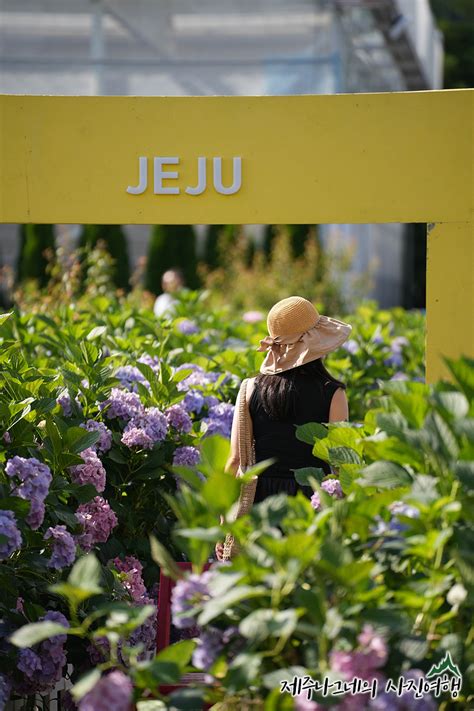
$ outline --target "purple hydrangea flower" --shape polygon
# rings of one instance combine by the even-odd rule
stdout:
[[[262,321],[264,317],[263,313],[257,310],[252,310],[244,313],[242,317],[243,321],[247,323],[256,323]]]
[[[192,656],[192,662],[195,667],[202,670],[206,670],[212,665],[223,648],[222,632],[219,628],[209,627],[201,631],[197,645],[194,650]]]
[[[301,693],[294,696],[294,707],[295,711],[325,711],[326,707],[324,707],[308,698],[308,693],[311,697],[312,692],[310,688],[309,690],[303,690]]]
[[[209,407],[208,416],[201,421],[201,429],[204,429],[206,437],[213,434],[219,434],[229,439],[231,435],[233,417],[235,406],[230,403],[219,403]]]
[[[228,660],[232,659],[239,647],[242,648],[242,644],[244,640],[239,633],[237,626],[231,626],[223,630],[209,625],[206,629],[199,631],[199,637],[197,641],[197,645],[193,652],[192,663],[196,668],[204,670],[208,669],[214,662],[223,649],[227,645],[232,641],[232,649],[227,651],[226,656]]]
[[[204,397],[200,391],[196,390],[189,390],[186,395],[182,403],[185,410],[189,413],[193,413],[199,414],[204,406]]]
[[[191,446],[183,446],[177,448],[174,453],[172,464],[175,465],[193,467],[199,463],[200,459],[200,454],[199,450],[195,447]]]
[[[30,510],[26,520],[32,529],[36,530],[43,522],[45,510],[44,505],[44,501],[48,493],[52,479],[52,475],[48,466],[35,458],[26,458],[15,456],[7,462],[5,469],[6,474],[11,478],[16,477],[21,483],[17,485],[12,484],[11,493],[30,502]]]
[[[156,602],[149,596],[142,577],[142,573],[143,567],[139,560],[133,556],[126,556],[124,562],[119,558],[115,558],[112,562],[116,569],[123,574],[121,582],[125,589],[129,592],[134,604],[139,605],[151,605],[156,607]],[[142,643],[144,648],[143,652],[139,654],[139,659],[145,658],[147,654],[154,652],[156,640],[156,629],[157,617],[156,611],[146,619],[144,623],[135,629],[130,635],[127,644],[132,647]]]
[[[409,380],[408,376],[405,373],[401,372],[396,372],[390,379],[390,380],[399,381],[405,381]]]
[[[110,450],[112,446],[112,433],[103,422],[101,422],[90,419],[80,425],[80,426],[91,432],[98,431],[100,434],[99,438],[90,448],[99,453],[104,453]]]
[[[165,413],[169,426],[182,433],[189,433],[192,428],[192,421],[185,409],[178,404],[175,404],[166,409]]]
[[[191,335],[195,334],[199,332],[199,328],[195,321],[189,319],[185,319],[177,323],[177,328],[180,333],[184,335]]]
[[[404,691],[400,697],[393,691],[386,691],[383,689],[379,689],[376,698],[370,701],[369,708],[373,711],[435,711],[438,707],[433,698],[430,694],[424,694],[422,698],[415,698],[413,689]],[[411,669],[401,674],[404,679],[413,679],[415,683],[425,676],[422,671],[418,669]]]
[[[111,561],[116,569],[120,572],[125,574],[126,578],[122,580],[122,584],[135,602],[139,602],[147,593],[147,591],[142,576],[143,567],[139,560],[133,556],[126,556],[124,561],[117,557]]]
[[[35,650],[31,648],[21,649],[18,655],[18,669],[24,673],[24,679],[18,690],[27,694],[49,690],[61,679],[63,670],[66,663],[66,655],[64,648],[67,636],[66,634],[58,634],[42,642]],[[69,623],[62,613],[55,611],[48,611],[39,621],[55,621],[68,629]]]
[[[393,353],[400,353],[403,349],[404,347],[409,345],[409,341],[405,337],[401,336],[394,338],[391,343],[391,349]]]
[[[138,392],[137,383],[141,383],[147,387],[149,387],[149,382],[137,367],[129,365],[123,366],[116,369],[115,376],[120,380],[121,386],[129,391]]]
[[[12,683],[10,679],[4,674],[0,673],[0,710],[3,711],[5,708],[10,696],[12,688]]]
[[[103,402],[99,403],[99,410],[104,410],[105,414],[108,419],[119,418],[127,421],[137,416],[144,410],[138,394],[117,388],[112,388],[109,398]]]
[[[196,365],[187,363],[180,366],[175,370],[178,370],[192,368],[193,372],[186,378],[178,383],[177,384],[177,389],[184,392],[195,386],[204,387],[215,382],[220,377],[220,373],[207,372],[201,367]]]
[[[65,417],[70,417],[72,414],[72,400],[70,395],[68,391],[64,389],[57,398],[56,401],[61,407]]]
[[[160,361],[157,355],[153,356],[148,354],[144,354],[138,358],[138,362],[143,363],[147,365],[152,368],[155,372],[159,372],[160,366]]]
[[[2,436],[2,439],[5,445],[6,444],[11,444],[12,440],[10,432],[7,431],[6,430]]]
[[[398,519],[399,514],[411,518],[419,518],[419,510],[412,506],[408,505],[401,501],[394,501],[387,507],[392,515],[390,521],[387,523],[382,517],[378,515],[375,517],[376,523],[371,526],[371,530],[374,535],[386,535],[399,537],[397,535],[409,527]]]
[[[171,597],[171,608],[173,623],[178,629],[183,629],[191,627],[195,624],[195,620],[193,616],[180,617],[179,615],[192,610],[195,605],[202,600],[210,598],[210,594],[208,585],[213,575],[213,571],[207,570],[200,574],[192,573],[184,578],[178,580],[172,590]]]
[[[146,449],[152,449],[155,444],[164,440],[168,431],[168,421],[165,415],[157,407],[152,407],[143,410],[138,416],[132,418],[125,429],[121,440],[128,448],[139,447]]]
[[[219,404],[219,400],[216,396],[212,395],[208,395],[204,399],[205,404],[208,408],[209,409]]]
[[[13,552],[21,547],[22,543],[22,537],[17,525],[16,518],[13,512],[9,510],[0,510],[0,534],[8,539],[2,543],[0,540],[0,560],[3,560],[9,557]]]
[[[121,711],[129,711],[131,706],[133,686],[131,681],[121,670],[114,670],[109,673],[102,676],[92,689],[79,700],[78,705],[79,711]]]
[[[100,459],[92,448],[88,448],[79,454],[84,461],[84,464],[76,465],[69,467],[72,479],[74,483],[83,485],[88,484],[92,484],[98,492],[104,492],[106,481],[106,472]]]
[[[360,350],[359,345],[355,339],[348,339],[342,346],[342,348],[351,354],[355,354],[356,353]]]
[[[393,367],[401,367],[403,364],[403,356],[398,352],[393,352],[388,358],[384,359],[384,365],[390,366]]]
[[[339,480],[331,478],[324,480],[321,484],[321,488],[325,491],[331,496],[339,499],[345,497],[341,487]],[[318,492],[314,492],[310,500],[311,504],[315,510],[320,510],[321,506],[321,502],[320,497]]]
[[[53,548],[51,557],[47,565],[58,570],[68,567],[74,562],[76,555],[76,545],[73,536],[69,533],[64,525],[56,525],[58,526],[48,528],[44,536],[44,540],[53,539]]]
[[[89,552],[94,544],[107,541],[113,528],[118,525],[118,520],[109,503],[102,497],[96,496],[93,500],[80,505],[75,514],[78,521],[83,527],[83,533],[78,536],[76,540],[85,552]]]

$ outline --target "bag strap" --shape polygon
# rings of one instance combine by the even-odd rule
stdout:
[[[242,381],[239,394],[238,433],[239,454],[241,467],[247,467],[253,464],[253,442],[250,433],[250,413],[246,398],[248,381],[247,378]]]

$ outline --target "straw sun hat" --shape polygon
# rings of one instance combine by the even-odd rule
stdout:
[[[259,351],[268,351],[259,371],[265,374],[276,374],[307,363],[323,356],[336,349],[346,341],[352,331],[352,326],[339,320],[319,314],[311,302],[301,296],[291,296],[276,303],[270,310],[267,317],[267,326],[269,335],[260,341]]]

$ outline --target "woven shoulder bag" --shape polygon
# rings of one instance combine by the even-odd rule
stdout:
[[[251,435],[251,418],[246,396],[248,379],[244,379],[241,384],[239,395],[238,428],[238,440],[240,464],[236,476],[240,478],[249,468],[255,464],[255,450],[253,437]],[[234,515],[233,520],[249,512],[253,504],[258,478],[259,477],[255,475],[250,482],[242,485],[237,508]],[[241,547],[236,543],[232,535],[228,533],[224,541],[223,560],[228,560],[238,553]]]

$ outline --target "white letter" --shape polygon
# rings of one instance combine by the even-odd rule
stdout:
[[[230,195],[236,193],[240,189],[242,180],[241,171],[241,157],[233,157],[233,182],[231,187],[225,188],[222,183],[222,158],[216,156],[213,160],[214,187],[217,192],[224,195]]]
[[[139,157],[139,182],[138,186],[133,187],[128,185],[126,192],[135,195],[142,194],[147,188],[147,157]]]
[[[169,187],[165,188],[162,183],[163,179],[176,178],[178,177],[178,171],[170,171],[166,172],[161,168],[165,164],[179,164],[179,157],[154,157],[154,194],[179,194],[179,187]]]
[[[187,194],[194,195],[199,195],[203,193],[206,188],[206,157],[198,157],[198,182],[197,186],[193,188],[187,187],[185,191]]]

